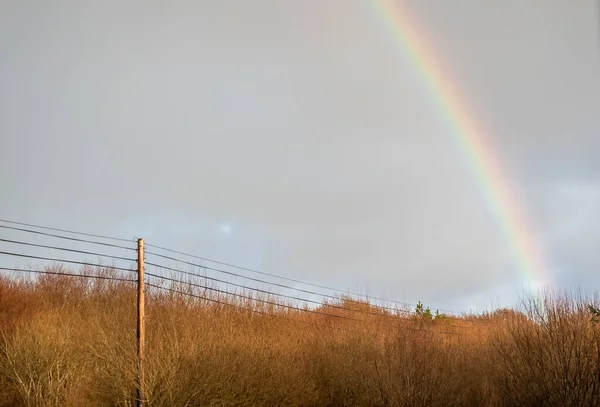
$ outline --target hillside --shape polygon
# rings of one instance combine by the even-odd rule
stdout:
[[[587,306],[589,301],[580,294],[545,294],[542,300],[525,303],[526,314],[505,309],[488,315],[433,318],[426,312],[393,314],[370,304],[346,297],[315,309],[315,313],[276,306],[274,297],[263,302],[199,292],[173,284],[161,289],[148,287],[146,313],[146,392],[149,406],[443,406],[452,405],[512,406],[543,405],[597,405],[600,401],[600,328],[592,321]],[[0,279],[0,406],[93,406],[136,405],[136,290],[132,282],[48,274],[29,277]],[[45,271],[115,278],[115,272],[105,268],[70,270],[65,266],[53,266]]]

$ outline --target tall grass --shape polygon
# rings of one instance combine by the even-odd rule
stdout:
[[[146,383],[148,406],[519,406],[558,405],[573,406],[600,405],[600,328],[592,321],[586,305],[597,302],[579,293],[545,293],[525,299],[523,312],[503,310],[485,315],[433,320],[391,314],[369,304],[345,298],[318,308],[324,313],[352,317],[348,319],[305,313],[243,299],[219,298],[237,302],[238,309],[174,292],[149,290],[147,306]],[[81,279],[48,275],[33,279],[0,278],[0,406],[135,406],[136,384],[135,311],[136,287],[126,282]],[[110,270],[86,270],[84,274],[111,274]],[[344,311],[339,307],[356,309],[363,312]],[[177,292],[190,288],[171,286]]]

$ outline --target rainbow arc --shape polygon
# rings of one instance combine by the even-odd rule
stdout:
[[[391,0],[371,0],[374,7],[387,26],[400,50],[408,57],[429,93],[444,116],[453,137],[469,167],[476,181],[489,210],[499,226],[519,269],[532,284],[550,283],[551,279],[543,251],[524,215],[524,210],[510,181],[503,172],[499,156],[492,147],[491,136],[481,124],[471,110],[463,93],[444,69],[433,48],[427,40],[425,32],[420,28],[406,7],[400,7],[398,2]]]

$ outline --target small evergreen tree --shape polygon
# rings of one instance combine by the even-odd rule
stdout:
[[[425,320],[429,321],[436,320],[442,320],[448,317],[447,315],[436,310],[434,315],[431,310],[429,306],[425,307],[424,304],[419,301],[415,309],[415,318],[421,320]]]
[[[592,305],[588,305],[589,310],[592,315],[592,322],[596,322],[600,321],[600,309],[596,308]]]

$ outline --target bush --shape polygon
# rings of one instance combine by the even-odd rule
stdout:
[[[342,297],[336,302],[320,306],[321,311],[352,319],[310,314],[276,307],[264,308],[249,299],[239,306],[260,308],[262,314],[165,291],[149,290],[147,300],[146,387],[148,406],[487,406],[600,405],[600,325],[595,321],[596,302],[578,293],[545,294],[525,300],[523,312],[506,309],[483,315],[458,318],[435,313],[420,303],[412,314],[394,314],[363,301]],[[132,406],[136,403],[135,288],[131,283],[54,277],[18,280],[0,279],[0,406]],[[107,274],[108,270],[84,270],[88,274]]]

